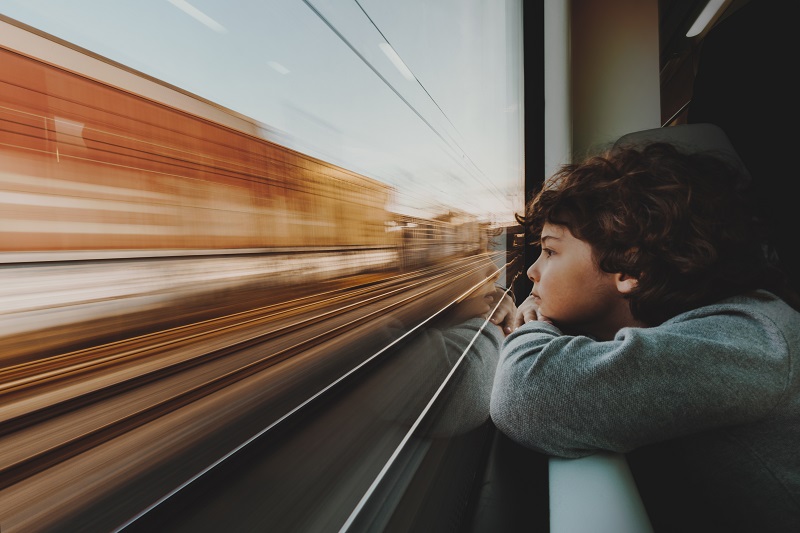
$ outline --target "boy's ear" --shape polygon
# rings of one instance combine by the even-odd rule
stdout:
[[[622,294],[627,294],[629,293],[638,286],[638,279],[628,275],[621,273],[615,274],[615,279],[617,290]]]

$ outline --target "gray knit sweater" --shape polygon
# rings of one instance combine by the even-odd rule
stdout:
[[[599,450],[627,452],[656,442],[674,442],[697,457],[690,474],[699,477],[731,506],[767,506],[777,525],[800,524],[800,314],[769,292],[760,291],[681,314],[655,328],[622,328],[612,341],[599,342],[584,336],[565,336],[553,325],[536,321],[525,324],[505,339],[494,382],[490,407],[491,416],[498,429],[520,444],[550,455],[572,458],[588,455]]]

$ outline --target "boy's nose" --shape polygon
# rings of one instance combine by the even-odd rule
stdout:
[[[535,267],[535,262],[527,271],[527,275],[530,280],[536,282],[535,276],[536,278]]]

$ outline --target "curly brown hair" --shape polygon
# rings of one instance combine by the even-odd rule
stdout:
[[[638,278],[638,286],[628,297],[633,316],[649,325],[656,325],[683,312],[757,288],[776,290],[775,272],[766,259],[763,247],[766,233],[744,192],[747,176],[726,160],[711,153],[684,153],[670,143],[658,142],[643,146],[615,148],[580,163],[562,166],[527,205],[526,216],[517,215],[517,220],[528,229],[536,244],[545,222],[567,227],[574,236],[590,244],[598,267],[607,273],[623,273]]]

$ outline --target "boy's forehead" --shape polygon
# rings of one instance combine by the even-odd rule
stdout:
[[[567,226],[545,222],[542,228],[541,235],[540,234],[541,239],[550,238],[556,239],[560,239],[572,235]]]

